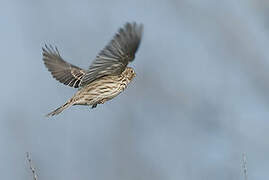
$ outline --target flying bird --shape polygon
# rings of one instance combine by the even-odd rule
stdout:
[[[143,30],[143,24],[127,23],[123,27],[119,29],[112,39],[96,57],[87,70],[71,64],[65,61],[60,54],[57,47],[49,46],[46,45],[42,48],[43,52],[43,60],[45,65],[55,79],[64,84],[78,89],[74,96],[61,106],[47,115],[48,116],[53,116],[58,114],[67,108],[74,105],[86,105],[95,108],[99,104],[103,104],[107,101],[115,97],[123,91],[136,75],[136,74],[133,68],[126,66],[134,60],[136,51],[138,50],[141,41]]]

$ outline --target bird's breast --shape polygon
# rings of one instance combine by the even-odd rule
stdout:
[[[78,93],[83,102],[85,101],[87,105],[88,104],[92,104],[97,103],[105,99],[106,101],[111,99],[115,97],[123,91],[127,86],[129,82],[129,80],[127,78],[118,76],[118,77],[113,76],[115,77],[110,77],[102,78],[82,88]]]

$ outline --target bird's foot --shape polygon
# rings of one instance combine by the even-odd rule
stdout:
[[[97,104],[93,104],[91,108],[92,109],[96,108],[97,106]]]

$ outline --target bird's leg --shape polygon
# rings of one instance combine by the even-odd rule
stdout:
[[[97,104],[93,104],[91,108],[92,109],[96,108],[97,106]]]

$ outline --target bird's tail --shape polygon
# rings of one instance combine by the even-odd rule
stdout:
[[[46,115],[46,117],[48,117],[52,116],[57,115],[67,108],[73,105],[73,104],[72,100],[70,100],[55,110]]]

